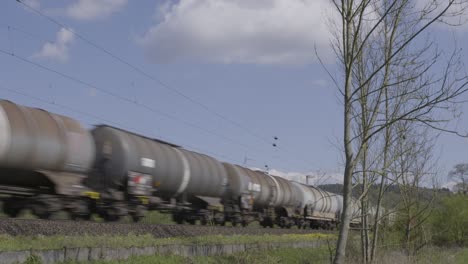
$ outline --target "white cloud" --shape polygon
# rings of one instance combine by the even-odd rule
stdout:
[[[67,15],[77,20],[82,20],[87,21],[101,19],[105,18],[116,12],[120,10],[127,4],[127,0],[79,0],[68,7],[67,7],[65,11]]]
[[[29,6],[35,9],[40,9],[40,4],[39,0],[22,0],[22,2],[28,6]]]
[[[453,181],[448,181],[450,182],[447,182],[440,187],[445,188],[446,188],[453,192],[454,191],[458,190],[457,189],[457,183]]]
[[[315,61],[314,45],[327,57],[330,37],[328,26],[328,19],[332,13],[329,8],[331,3],[327,0],[260,0],[256,1],[244,0],[181,0],[175,3],[167,2],[159,6],[155,16],[157,21],[139,40],[150,60],[159,63],[164,63],[185,60],[193,60],[211,63],[241,63],[264,64],[301,64]]]
[[[74,35],[69,31],[62,27],[56,34],[56,41],[52,43],[50,42],[45,43],[42,48],[39,52],[33,55],[33,57],[42,58],[48,58],[60,61],[61,62],[66,62],[68,59],[68,55],[69,47],[74,40]]]

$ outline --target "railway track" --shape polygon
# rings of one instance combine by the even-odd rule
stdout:
[[[5,234],[15,236],[33,236],[38,235],[49,236],[60,235],[64,236],[89,235],[122,235],[133,234],[137,235],[150,234],[157,238],[178,237],[188,237],[208,235],[256,235],[269,234],[273,235],[292,234],[329,233],[333,233],[333,231],[291,228],[291,229],[272,228],[250,227],[231,227],[190,225],[153,224],[135,223],[131,224],[123,223],[100,223],[89,221],[55,220],[25,219],[10,219],[0,219],[0,234]]]

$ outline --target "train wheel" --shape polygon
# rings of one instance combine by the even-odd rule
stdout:
[[[140,216],[133,214],[132,216],[131,214],[132,221],[135,223],[140,222],[143,217],[141,216]]]
[[[21,208],[17,207],[19,206],[14,206],[19,203],[17,201],[16,204],[14,200],[10,198],[3,201],[3,213],[4,213],[9,217],[17,217],[21,211]]]
[[[3,208],[3,212],[9,217],[10,217],[14,218],[18,216],[21,210],[20,208],[17,208],[12,205],[5,203]]]
[[[116,215],[106,215],[104,218],[105,221],[108,222],[116,222],[120,220],[120,217]]]
[[[51,215],[51,212],[48,211],[48,208],[46,204],[41,202],[35,203],[37,204],[32,205],[32,211],[34,215],[41,219],[49,219]]]
[[[115,222],[120,220],[120,216],[117,214],[117,210],[113,209],[114,208],[110,208],[108,209],[107,209],[102,217],[107,222]]]
[[[145,216],[146,212],[147,211],[145,207],[141,205],[138,205],[133,213],[131,213],[131,217],[133,221],[134,222],[138,222]]]
[[[212,225],[214,221],[214,220],[211,215],[207,214],[205,214],[200,217],[200,223],[203,225],[208,225],[208,224]]]
[[[178,224],[182,224],[184,223],[184,219],[183,219],[182,215],[181,215],[177,213],[173,213],[172,216],[173,221],[177,223]]]
[[[91,214],[84,214],[86,215],[81,214],[77,214],[71,213],[70,216],[71,219],[77,221],[89,221],[91,218]]]
[[[70,218],[73,220],[78,220],[76,221],[83,220],[89,220],[91,219],[91,215],[88,209],[88,205],[86,202],[82,201],[77,201],[72,204],[72,207],[69,211]]]
[[[50,218],[51,216],[52,215],[48,212],[34,212],[34,213],[38,218],[46,220]]]

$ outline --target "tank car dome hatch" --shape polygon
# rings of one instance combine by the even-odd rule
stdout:
[[[93,140],[90,134],[79,122],[68,117],[51,113],[41,109],[32,108],[18,105],[9,101],[4,100],[0,100],[0,167],[13,169],[36,170],[45,170],[67,172],[84,173],[90,170],[94,160],[95,149]]]
[[[157,190],[159,195],[167,198],[176,197],[182,194],[219,197],[224,193],[227,182],[227,175],[221,163],[215,159],[205,155],[186,150],[176,145],[167,142],[146,137],[114,127],[103,125],[95,127],[92,132],[96,145],[96,161],[95,168],[113,188],[125,187],[129,172],[143,173],[151,176],[153,185]]]

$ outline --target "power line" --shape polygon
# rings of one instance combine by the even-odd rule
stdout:
[[[53,100],[49,100],[33,95],[27,93],[23,91],[19,91],[18,89],[11,89],[4,86],[0,85],[0,90],[5,90],[11,93],[13,93],[47,104],[67,110],[85,116],[90,117],[101,122],[107,123],[111,124],[116,125],[129,131],[135,131],[135,128],[129,128],[125,125],[121,123],[110,120],[88,112],[83,111],[63,104],[58,103]],[[221,157],[228,160],[236,160],[236,159],[217,153],[211,151],[203,150],[197,147],[192,146],[184,143],[185,146],[197,151],[210,154],[214,156]],[[158,136],[158,138],[168,142],[173,140],[167,140]],[[137,133],[144,134],[140,131],[136,130]],[[89,124],[92,125],[94,124]]]
[[[94,85],[72,76],[58,71],[41,64],[32,61],[28,59],[23,57],[4,50],[0,48],[0,53],[11,56],[12,57],[41,69],[54,73],[62,77],[70,80],[77,83],[99,91],[109,96],[111,96],[125,102],[135,105],[171,120],[175,120],[189,126],[204,132],[218,137],[226,141],[233,143],[242,147],[247,150],[252,150],[251,146],[243,144],[223,135],[207,129],[198,125],[192,123],[181,119],[177,117],[172,115],[153,108],[147,105],[120,95],[102,88],[98,87]],[[259,150],[253,149],[257,151]]]
[[[269,140],[261,136],[252,130],[233,120],[223,115],[197,100],[196,100],[175,88],[146,72],[139,67],[134,65],[121,57],[113,53],[107,49],[97,44],[85,36],[80,34],[69,27],[65,24],[45,14],[39,10],[21,0],[15,0],[38,15],[71,33],[89,45],[101,51],[140,74],[157,83],[161,86],[170,91],[192,103],[202,108],[206,111],[235,126],[254,137],[264,142],[268,145],[273,146],[286,152],[296,157],[296,154],[287,150],[282,147],[276,146]],[[310,161],[306,161],[303,157],[299,156],[296,158],[306,164],[310,164]]]
[[[236,141],[232,139],[220,134],[213,131],[207,130],[199,126],[166,113],[159,110],[154,109],[150,109],[149,106],[138,103],[136,99],[132,99],[124,97],[110,91],[99,88],[89,83],[67,74],[58,71],[25,58],[18,55],[13,52],[9,53],[4,50],[0,50],[0,52],[13,56],[22,61],[33,65],[37,67],[45,70],[50,71],[63,77],[100,91],[106,94],[117,98],[126,102],[138,105],[145,108],[147,110],[153,111],[157,111],[157,114],[162,115],[167,118],[181,122],[189,126],[193,127],[206,133],[210,133],[230,142],[241,146],[247,150],[250,146]],[[31,33],[23,29],[6,24],[0,25],[9,29],[14,30],[20,33],[33,39],[37,39],[41,41],[54,42],[53,40],[47,39],[39,35]],[[215,153],[216,156],[223,156],[223,155]],[[191,146],[189,147],[193,149],[198,149]],[[200,151],[207,153],[210,151]],[[260,150],[255,149],[257,153]]]
[[[24,62],[30,63],[37,67],[41,68],[48,71],[53,71],[53,73],[57,74],[65,78],[73,78],[78,80],[72,80],[79,83],[91,87],[94,89],[99,90],[104,93],[114,97],[118,95],[107,90],[103,90],[98,88],[91,84],[78,79],[73,77],[67,74],[62,73],[29,60],[21,57],[17,54],[18,59],[22,60]],[[28,37],[42,41],[49,42],[53,42],[53,41],[37,34],[34,34],[20,28],[6,24],[0,24],[2,26],[9,30],[13,30],[18,32]],[[129,103],[137,104],[136,99],[132,99],[123,97],[118,99],[124,100]],[[178,118],[172,118],[173,116],[161,111],[159,111],[159,114],[163,115],[167,118],[171,118],[175,120],[180,121]],[[14,56],[16,55],[13,50],[9,53],[3,50],[3,53]],[[277,149],[282,148],[275,144],[272,145]],[[274,159],[280,159],[277,156],[273,155]],[[304,160],[300,160],[305,163],[303,164],[308,164],[308,162]],[[198,125],[196,129],[201,129]],[[278,137],[274,137],[275,141],[276,142],[277,138]],[[223,155],[217,154],[218,157]],[[247,147],[245,144],[243,147]],[[238,143],[234,141],[233,143]],[[195,148],[196,147],[190,147]]]
[[[21,0],[15,0],[31,10],[35,13],[60,27],[65,29],[93,47],[105,53],[113,58],[129,67],[138,73],[142,75],[159,84],[159,85],[198,106],[202,108],[206,111],[210,113],[243,130],[252,136],[257,138],[265,142],[270,145],[271,143],[270,141],[261,136],[237,122],[223,115],[212,109],[206,105],[196,100],[177,89],[171,86],[146,72],[137,66],[134,65],[119,56],[118,56],[111,52],[107,49],[99,45],[92,41],[88,38],[80,34],[73,30],[65,24],[60,22],[45,14],[39,10],[25,3]]]
[[[13,30],[31,38],[31,39],[35,39],[52,43],[54,42],[54,40],[46,38],[37,34],[32,33],[18,27],[13,26],[8,24],[1,24],[2,27],[4,27],[9,31]]]
[[[63,77],[100,91],[106,94],[114,97],[118,97],[118,99],[134,104],[140,104],[134,99],[127,98],[119,95],[110,91],[99,88],[89,83],[67,74],[63,73],[27,59],[16,54],[14,54],[13,50],[9,53],[3,49],[2,53],[14,56],[18,59],[42,69],[50,71]],[[31,33],[23,29],[13,26],[6,24],[1,25],[9,30],[13,30],[18,32],[28,37],[42,41],[53,42],[52,40],[48,39],[36,34]],[[189,126],[194,127],[205,132],[209,133],[213,133],[215,132],[205,130],[205,129],[191,123],[181,120],[176,117],[156,109],[151,109],[159,112],[156,114],[162,115],[167,118],[182,122]],[[247,148],[247,145],[243,145],[237,142],[232,139],[228,138],[227,140],[233,143],[239,144],[245,148]],[[276,143],[272,145],[277,149],[281,148]],[[306,160],[300,160],[306,164],[310,164]],[[214,133],[221,138],[225,136]],[[280,158],[274,155],[273,158],[278,159]],[[274,136],[275,142],[278,139]],[[216,154],[217,156],[221,156],[220,154]],[[149,106],[144,105],[145,108]],[[281,149],[285,152],[287,150]]]

